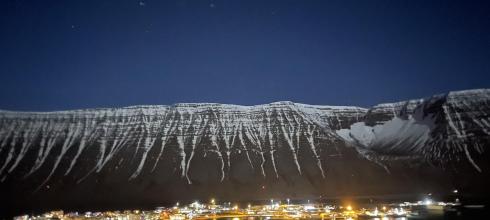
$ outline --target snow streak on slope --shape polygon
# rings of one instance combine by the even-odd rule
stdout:
[[[81,160],[95,160],[93,166],[78,181],[82,181],[93,174],[101,172],[114,160],[135,160],[137,165],[128,179],[135,179],[144,171],[154,172],[167,147],[173,147],[177,163],[177,173],[191,185],[192,178],[189,174],[198,148],[203,148],[205,154],[216,154],[220,165],[221,181],[223,181],[233,165],[231,158],[232,152],[245,154],[251,170],[257,170],[264,178],[267,174],[264,165],[266,161],[271,161],[274,172],[272,176],[279,177],[277,166],[277,151],[284,146],[289,149],[299,175],[303,174],[298,154],[302,142],[306,142],[313,158],[304,160],[314,160],[321,175],[325,177],[324,171],[315,141],[319,134],[335,137],[330,128],[342,127],[342,120],[347,122],[358,119],[366,113],[366,109],[355,107],[314,106],[289,102],[278,102],[269,104],[254,106],[243,106],[206,103],[202,104],[178,104],[170,106],[139,106],[116,109],[97,109],[41,113],[0,111],[0,156],[7,152],[4,160],[0,160],[0,175],[2,182],[16,171],[27,178],[42,168],[49,170],[39,187],[47,183],[55,173],[60,172],[67,176],[79,166]],[[36,156],[33,164],[24,160],[25,155],[34,152]],[[17,169],[21,163],[28,167],[28,173]],[[252,156],[258,156],[261,161],[257,165],[251,160]],[[158,152],[156,159],[149,159],[150,151]],[[89,158],[88,150],[97,152],[96,158]],[[128,149],[133,152],[133,156],[120,155]],[[59,166],[63,160],[69,160],[69,165],[65,167]],[[203,142],[211,143],[211,147],[201,146]],[[170,142],[177,143],[176,147],[168,145]],[[46,162],[54,157],[54,162]]]

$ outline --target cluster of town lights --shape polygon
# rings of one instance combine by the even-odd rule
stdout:
[[[342,206],[338,205],[328,205],[324,204],[307,202],[298,204],[292,203],[290,199],[286,199],[284,204],[281,200],[270,199],[270,203],[259,205],[246,204],[246,208],[241,208],[237,203],[225,202],[219,204],[215,198],[209,200],[209,203],[203,203],[196,201],[186,205],[182,205],[178,202],[171,208],[159,207],[150,211],[135,210],[117,211],[76,213],[65,213],[62,211],[55,211],[36,216],[27,216],[27,215],[16,217],[16,219],[24,220],[54,218],[63,219],[159,219],[179,220],[184,219],[209,219],[224,218],[236,220],[251,217],[257,217],[262,219],[281,218],[307,218],[330,219],[334,218],[353,219],[357,219],[363,216],[381,220],[393,217],[402,219],[410,215],[412,207],[430,206],[437,205],[441,206],[452,205],[451,203],[435,202],[428,198],[424,200],[415,202],[405,202],[397,204],[390,204],[380,205],[373,208],[355,208],[350,204]]]

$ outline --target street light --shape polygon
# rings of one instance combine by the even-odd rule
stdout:
[[[290,203],[290,199],[288,197],[287,200],[288,206]]]

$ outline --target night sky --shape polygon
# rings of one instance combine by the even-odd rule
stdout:
[[[40,1],[2,0],[0,4],[0,109],[39,111],[152,104],[171,104],[181,102],[213,102],[251,105],[283,100],[314,104],[370,106],[379,103],[423,97],[455,90],[490,87],[490,1],[344,1],[232,1],[149,1],[94,0],[90,1]]]

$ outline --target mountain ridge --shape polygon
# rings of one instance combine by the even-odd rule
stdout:
[[[188,102],[176,103],[165,105],[160,104],[152,105],[145,104],[143,105],[131,105],[119,107],[107,107],[85,108],[66,110],[41,111],[17,110],[0,109],[0,112],[9,113],[39,113],[43,114],[54,113],[75,112],[93,110],[99,110],[122,109],[128,109],[144,107],[170,107],[182,105],[221,105],[226,106],[249,107],[255,107],[273,104],[295,104],[312,106],[325,107],[337,107],[339,108],[346,107],[369,109],[381,106],[407,102],[404,100],[389,102],[384,102],[367,107],[347,105],[333,105],[313,104],[309,104],[297,102],[286,100],[281,101],[276,101],[269,103],[260,104],[252,105],[241,105],[228,103],[208,102]],[[485,93],[490,89],[482,88],[472,89],[450,91],[445,93],[441,93],[430,96],[422,97],[423,98],[409,99],[412,100],[423,100],[428,99],[433,97],[446,96],[452,94],[480,93]]]
[[[330,195],[351,194],[419,192],[424,189],[464,188],[469,183],[455,177],[462,172],[473,185],[472,190],[485,192],[486,179],[477,187],[473,182],[489,175],[490,166],[486,149],[490,144],[490,89],[480,89],[454,92],[422,99],[376,105],[369,109],[358,107],[344,107],[300,104],[287,101],[251,106],[208,103],[186,103],[167,106],[132,106],[124,108],[94,109],[41,113],[0,111],[0,191],[9,198],[20,197],[21,204],[29,204],[30,198],[55,200],[57,193],[76,196],[77,202],[95,199],[79,193],[89,190],[102,192],[109,188],[126,200],[143,201],[171,201],[181,198],[205,197],[211,190],[225,198],[278,195],[293,192],[297,195],[326,194]],[[111,203],[107,198],[97,197],[96,201]],[[163,199],[156,196],[160,191],[168,195]],[[61,198],[60,203],[68,202]]]

